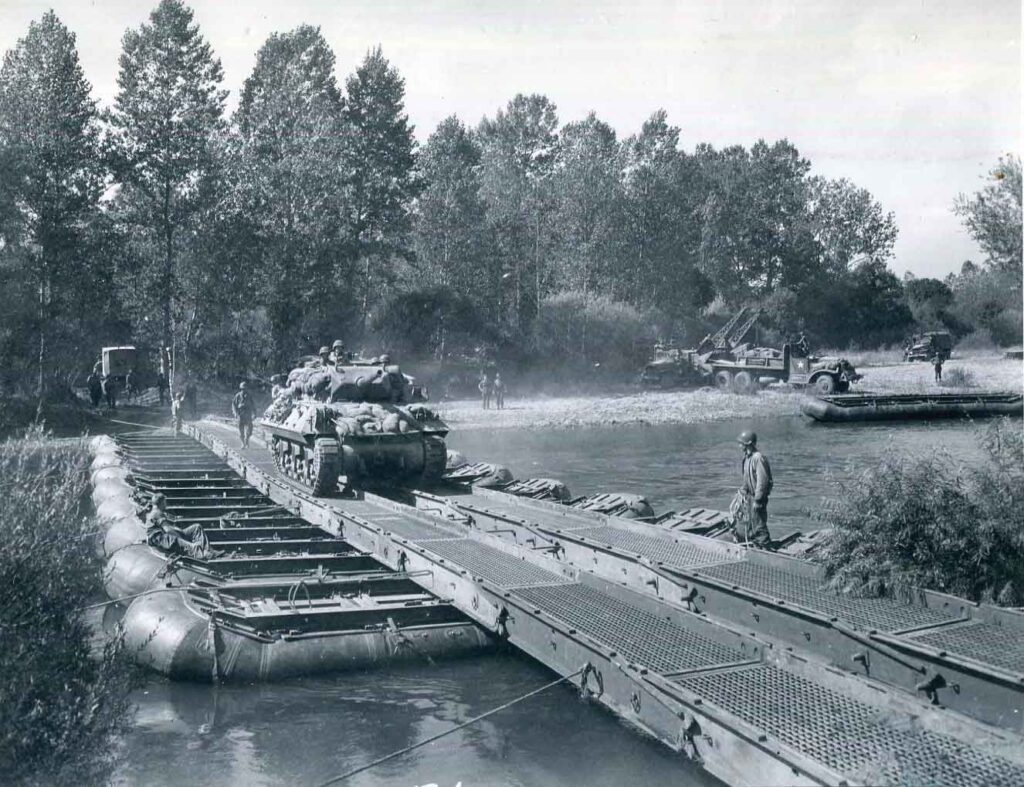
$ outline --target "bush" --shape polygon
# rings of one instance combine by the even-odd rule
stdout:
[[[968,351],[996,352],[999,348],[994,341],[990,332],[985,328],[979,328],[965,336],[956,343],[955,350],[959,352]]]
[[[89,455],[82,441],[56,444],[37,427],[20,439],[0,443],[0,540],[0,586],[5,590],[0,622],[0,767],[7,783],[91,783],[105,781],[111,765],[111,737],[125,729],[131,717],[128,699],[132,674],[115,640],[100,648],[93,644],[90,629],[80,610],[102,594],[101,576],[90,533],[96,524],[83,514],[82,503],[88,480]]]
[[[1020,426],[1003,418],[982,432],[983,459],[966,464],[945,453],[910,459],[887,454],[881,463],[840,486],[837,498],[827,501],[819,517],[833,530],[820,555],[835,588],[870,595],[908,596],[913,587],[938,590],[973,600],[1008,605],[1024,604],[1024,562],[1019,558],[1024,548],[1024,451]]]
[[[943,372],[943,377],[940,383],[943,387],[958,388],[972,388],[976,387],[976,380],[974,374],[969,370],[958,367],[953,367]]]
[[[554,369],[586,371],[598,363],[607,372],[634,373],[646,358],[641,348],[648,348],[654,341],[654,319],[629,305],[606,296],[592,296],[585,300],[581,293],[567,292],[545,298],[542,302],[535,326],[535,344],[538,356]]]

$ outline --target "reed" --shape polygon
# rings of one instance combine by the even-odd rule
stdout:
[[[130,721],[129,693],[134,676],[116,641],[98,642],[80,610],[102,596],[101,573],[91,534],[96,528],[87,506],[89,454],[83,441],[50,441],[40,427],[33,427],[21,437],[0,443],[0,587],[3,600],[0,612],[0,769],[6,783],[99,783],[107,780],[112,764],[112,740]]]

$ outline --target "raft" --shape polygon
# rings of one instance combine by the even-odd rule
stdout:
[[[979,418],[997,416],[1021,416],[1024,412],[1024,401],[1021,394],[1006,392],[979,393],[879,394],[847,394],[817,397],[806,397],[801,404],[801,412],[820,422],[856,422],[867,421],[956,418]]]

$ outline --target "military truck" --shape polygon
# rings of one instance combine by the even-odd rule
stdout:
[[[831,356],[817,357],[806,354],[797,345],[785,343],[781,352],[773,348],[736,349],[729,357],[709,358],[704,364],[710,371],[718,388],[747,394],[765,383],[781,381],[797,387],[813,387],[817,393],[824,395],[849,391],[850,384],[862,378],[846,359]]]
[[[699,357],[695,349],[682,349],[671,343],[658,343],[654,349],[654,358],[646,364],[639,377],[639,384],[646,389],[665,389],[707,384],[706,373],[701,370]]]
[[[953,342],[950,333],[946,331],[933,331],[915,335],[905,350],[904,361],[929,361],[937,356],[943,361],[950,359]]]

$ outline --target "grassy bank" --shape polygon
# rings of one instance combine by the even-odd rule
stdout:
[[[112,736],[126,728],[130,713],[128,698],[133,673],[119,653],[117,643],[110,643],[97,653],[81,609],[102,596],[100,564],[94,552],[92,533],[96,527],[85,506],[90,456],[83,442],[51,441],[37,428],[21,438],[0,443],[0,585],[5,593],[0,618],[0,767],[6,783],[95,783],[104,781],[109,772]]]
[[[820,556],[837,588],[870,595],[905,595],[911,587],[933,589],[973,600],[1012,606],[1024,605],[1024,502],[1024,442],[1019,419],[1001,419],[978,429],[978,438],[984,449],[984,459],[966,464],[957,457],[943,452],[911,457],[890,454],[848,483],[840,484],[833,499],[827,502],[820,516],[824,525],[835,530]]]

